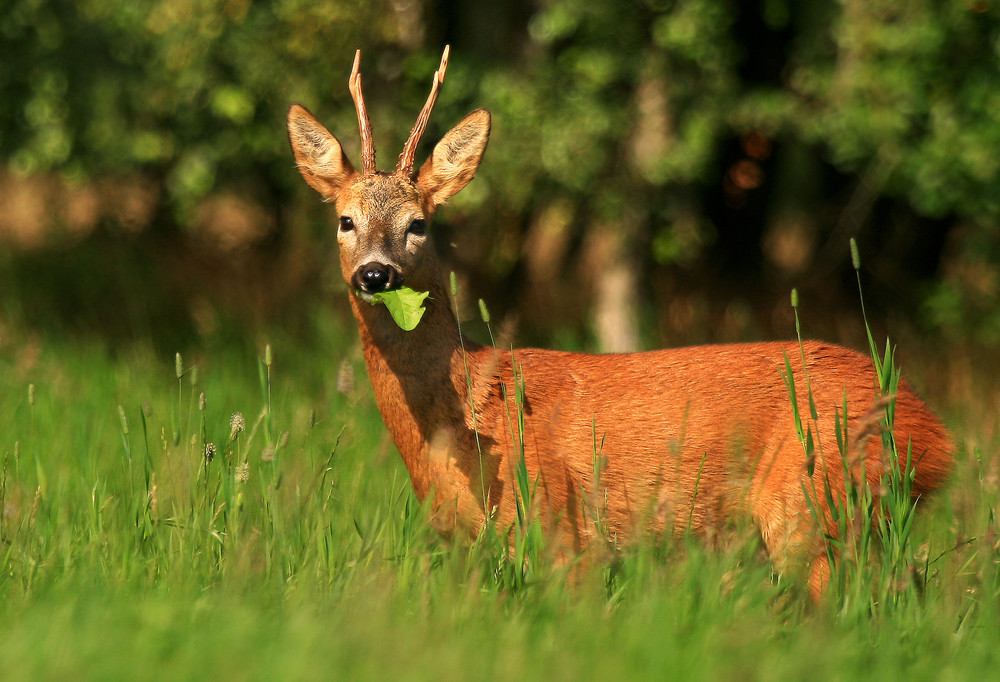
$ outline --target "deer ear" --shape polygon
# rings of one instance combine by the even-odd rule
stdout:
[[[490,132],[491,118],[489,111],[485,109],[478,109],[467,115],[463,120],[447,133],[435,147],[430,158],[422,166],[417,177],[417,184],[421,194],[429,200],[434,207],[442,204],[466,186],[474,177],[486,148]]]
[[[287,128],[294,157],[300,172],[307,183],[327,200],[335,200],[338,193],[357,172],[346,157],[338,140],[306,109],[300,105],[294,104],[289,107],[287,118]]]

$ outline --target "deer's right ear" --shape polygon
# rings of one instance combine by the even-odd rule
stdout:
[[[346,157],[338,140],[306,109],[300,105],[294,104],[289,107],[287,118],[287,127],[293,154],[299,170],[306,182],[326,200],[334,201],[341,188],[357,173]]]

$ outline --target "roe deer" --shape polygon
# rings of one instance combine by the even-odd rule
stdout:
[[[846,399],[847,426],[874,491],[884,474],[879,438],[863,438],[883,408],[876,404],[872,360],[852,350],[821,342],[777,342],[703,346],[621,354],[596,355],[534,349],[499,350],[462,339],[427,226],[438,207],[473,180],[487,145],[492,117],[485,108],[471,112],[442,138],[420,170],[414,173],[414,155],[444,77],[448,55],[446,48],[429,95],[392,174],[377,171],[371,129],[363,100],[358,51],[348,85],[356,106],[363,146],[361,173],[351,165],[337,139],[304,107],[294,104],[288,110],[287,127],[296,163],[306,182],[337,209],[340,262],[378,407],[421,501],[432,495],[433,525],[445,535],[475,536],[490,516],[506,529],[516,517],[514,466],[522,451],[530,478],[538,483],[539,515],[565,552],[581,552],[595,536],[587,507],[600,496],[606,534],[622,542],[647,532],[695,532],[707,536],[740,515],[751,517],[779,571],[793,559],[807,572],[811,593],[818,595],[830,574],[819,531],[836,532],[829,520],[829,504],[823,492],[812,502],[826,518],[823,530],[810,511],[804,490],[811,472],[816,491],[829,484],[833,497],[844,497],[844,462],[834,435],[834,424]],[[952,448],[943,426],[910,387],[901,383],[895,396],[895,437],[903,452],[910,443],[915,470],[912,496],[924,496],[942,484],[951,466]],[[797,435],[790,396],[782,374],[788,353],[797,385],[804,388],[803,355],[819,417],[816,450],[824,455],[810,467]],[[370,305],[374,295],[404,286],[430,293],[423,318],[412,332],[400,329],[383,306]],[[522,395],[523,429],[517,430],[515,395]],[[807,415],[805,391],[800,389],[798,403]],[[602,457],[598,484],[594,453]]]

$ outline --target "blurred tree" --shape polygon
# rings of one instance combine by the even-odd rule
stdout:
[[[354,48],[364,49],[363,71],[382,167],[390,166],[423,98],[443,42],[454,46],[447,84],[425,146],[474,106],[486,106],[494,112],[494,135],[481,175],[442,217],[440,246],[499,310],[518,309],[524,336],[596,337],[605,350],[639,346],[644,320],[657,319],[653,343],[789,332],[771,329],[771,312],[793,284],[832,304],[848,274],[847,237],[859,237],[866,266],[888,293],[924,310],[928,322],[1000,343],[1000,204],[993,189],[1000,177],[996,148],[1000,138],[1000,13],[995,0],[793,2],[789,0],[524,0],[508,3],[402,0],[355,1],[250,0],[24,0],[0,10],[0,158],[0,209],[12,206],[13,186],[31,188],[41,210],[0,211],[0,241],[15,221],[47,211],[49,220],[84,234],[140,233],[135,249],[171,251],[163,272],[247,293],[247,274],[265,268],[299,273],[289,279],[269,278],[252,296],[284,303],[303,288],[315,290],[322,260],[311,247],[324,213],[291,169],[282,112],[291,100],[306,104],[354,151],[359,143],[346,81]],[[197,323],[201,303],[184,313]],[[257,258],[232,256],[251,247]]]

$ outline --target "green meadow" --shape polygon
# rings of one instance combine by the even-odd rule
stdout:
[[[966,363],[967,375],[950,381],[968,392],[944,410],[960,450],[951,482],[935,499],[919,501],[910,554],[887,600],[837,586],[816,606],[795,581],[774,573],[753,533],[738,533],[720,550],[681,537],[629,548],[572,574],[545,556],[543,538],[520,565],[496,536],[451,546],[433,533],[379,416],[351,328],[324,310],[313,314],[316,342],[304,344],[278,332],[253,344],[218,344],[165,356],[144,343],[114,350],[97,341],[62,341],[5,328],[0,351],[1,456],[0,653],[4,679],[514,679],[962,679],[990,675],[1000,661],[1000,537],[997,532],[996,406],[976,401],[988,378]]]

